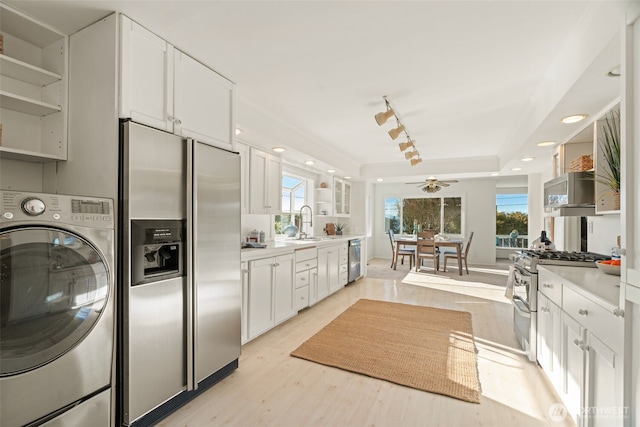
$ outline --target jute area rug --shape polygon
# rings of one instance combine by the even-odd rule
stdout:
[[[381,379],[425,391],[441,394],[474,403],[480,403],[480,385],[477,364],[477,350],[475,346],[472,329],[471,314],[466,312],[380,301],[361,299],[291,353],[292,356]]]

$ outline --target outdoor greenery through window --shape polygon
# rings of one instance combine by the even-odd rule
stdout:
[[[299,227],[296,214],[306,202],[307,184],[305,179],[299,178],[294,176],[283,174],[282,181],[282,213],[275,216],[274,229],[275,227],[275,234],[283,234],[283,230],[288,224],[293,224]]]
[[[385,233],[390,229],[397,234],[412,234],[426,230],[432,229],[441,234],[450,235],[462,235],[462,197],[447,197],[443,198],[385,198]]]
[[[528,194],[498,194],[496,197],[496,247],[507,247],[528,248]]]

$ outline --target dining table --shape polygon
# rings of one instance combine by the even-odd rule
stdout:
[[[435,239],[435,244],[437,248],[446,247],[452,247],[456,249],[459,275],[462,275],[462,250],[463,240],[459,239]],[[409,237],[396,236],[395,241],[396,249],[394,253],[393,268],[396,269],[399,250],[401,246],[417,246],[417,236]],[[416,267],[417,265],[417,253],[415,256]]]

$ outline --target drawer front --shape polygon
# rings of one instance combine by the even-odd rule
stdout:
[[[340,270],[340,274],[344,273],[348,273],[348,265],[346,264],[341,264],[340,267],[339,272]]]
[[[564,311],[584,326],[596,337],[615,351],[621,354],[623,349],[624,319],[616,316],[611,312],[565,286],[563,287]]]
[[[309,285],[309,272],[308,270],[296,273],[295,278],[295,288],[298,288]]]
[[[565,286],[563,288],[563,302],[562,307],[565,312],[582,326],[588,328],[588,316],[591,303],[588,299],[577,293]]]
[[[558,306],[562,306],[562,291],[563,287],[561,283],[553,278],[547,275],[540,274],[539,279],[538,290]]]
[[[295,290],[294,299],[294,307],[296,311],[298,311],[309,306],[309,286],[305,286]]]
[[[317,267],[317,258],[307,259],[309,260],[300,261],[296,262],[296,272],[299,272],[311,269]]]
[[[610,311],[592,302],[591,302],[587,316],[588,330],[596,337],[612,349],[619,354],[623,354],[624,318],[616,316]]]
[[[346,254],[340,254],[340,264],[343,265],[343,264],[346,265],[348,264],[348,255]]]
[[[341,244],[339,249],[340,251],[340,255],[344,255],[347,256],[348,254],[348,247],[347,243],[343,243],[345,244]]]
[[[307,260],[311,260],[312,259],[317,258],[317,248],[313,247],[315,248],[299,249],[295,251],[295,255],[296,263]]]
[[[348,272],[341,272],[339,276],[339,281],[340,285],[344,285],[348,283]]]

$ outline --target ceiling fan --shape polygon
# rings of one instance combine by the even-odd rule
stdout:
[[[407,184],[420,184],[417,186],[422,188],[422,191],[430,193],[434,193],[438,191],[443,187],[448,187],[452,183],[457,183],[457,180],[444,180],[440,181],[434,177],[429,177],[423,182],[418,183],[416,182]]]

